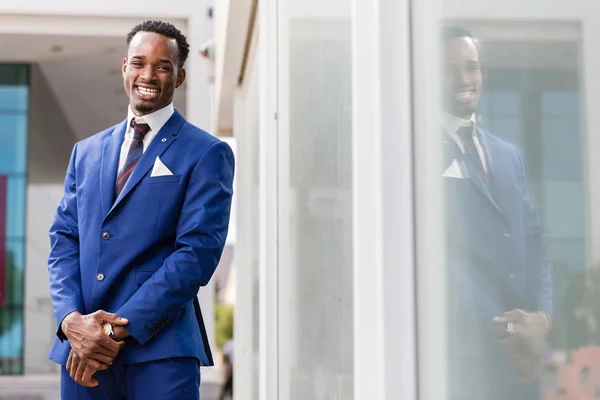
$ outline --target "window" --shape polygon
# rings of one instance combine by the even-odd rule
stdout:
[[[25,223],[27,155],[28,86],[30,68],[26,65],[0,64],[0,197],[0,202],[4,207],[0,208],[0,289],[0,374],[22,374],[24,345],[23,310],[24,300],[23,291],[24,283]]]

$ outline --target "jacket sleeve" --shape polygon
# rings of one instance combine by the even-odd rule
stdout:
[[[524,222],[526,239],[526,245],[528,268],[533,268],[534,286],[536,297],[536,303],[537,311],[542,311],[550,318],[552,318],[553,308],[552,264],[547,250],[546,241],[547,234],[538,210],[532,199],[525,170],[525,164],[521,153],[519,152],[519,158],[523,179],[522,183],[525,218]]]
[[[167,323],[175,318],[184,304],[193,300],[201,286],[207,285],[219,262],[227,236],[233,191],[234,157],[230,148],[225,142],[217,142],[209,147],[194,168],[189,179],[176,230],[175,251],[165,260],[163,264],[116,313],[129,321],[126,328],[133,338],[143,345],[159,332]]]
[[[48,261],[48,267],[50,286],[50,293],[57,324],[57,335],[62,342],[66,337],[62,331],[61,326],[62,320],[70,313],[74,311],[83,312],[81,289],[81,284],[79,264],[79,240],[77,206],[76,163],[77,145],[75,145],[69,163],[64,184],[64,194],[57,208],[53,222],[49,231],[51,249]]]

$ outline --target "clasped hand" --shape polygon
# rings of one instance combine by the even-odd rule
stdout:
[[[113,313],[100,310],[86,316],[76,311],[70,314],[62,321],[61,327],[71,346],[71,351],[67,362],[66,369],[69,374],[77,383],[87,387],[93,387],[98,386],[98,381],[94,375],[97,371],[106,370],[112,363],[121,349],[125,346],[125,342],[113,340],[105,334],[102,327],[103,323],[112,323],[115,327],[115,332],[120,339],[128,336],[123,326],[127,324],[128,320]]]
[[[521,382],[530,382],[538,378],[543,368],[542,349],[543,344],[550,327],[550,320],[547,315],[539,311],[533,312],[528,312],[520,309],[516,309],[505,313],[501,316],[494,318],[494,323],[497,324],[500,340],[505,347],[507,358],[509,362],[520,367],[522,373],[521,378]]]

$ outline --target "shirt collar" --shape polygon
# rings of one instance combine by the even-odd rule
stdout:
[[[475,113],[469,119],[465,119],[454,116],[448,113],[444,112],[443,119],[443,126],[448,134],[453,135],[457,132],[460,127],[466,127],[470,125],[475,126]]]
[[[170,119],[174,112],[174,107],[172,101],[170,104],[152,113],[145,115],[141,117],[136,117],[132,110],[130,105],[128,108],[128,115],[127,119],[129,128],[130,121],[135,117],[136,123],[145,123],[149,125],[152,132],[157,133],[166,123]]]

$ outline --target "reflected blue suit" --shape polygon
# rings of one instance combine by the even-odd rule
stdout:
[[[58,334],[50,353],[50,359],[64,366],[71,348],[60,328],[60,323],[67,314],[75,310],[85,314],[101,309],[118,314],[130,320],[126,328],[132,336],[115,360],[115,365],[132,365],[159,360],[186,358],[202,365],[214,365],[199,305],[196,296],[200,287],[208,283],[220,259],[228,231],[234,169],[233,153],[227,144],[187,122],[176,110],[147,148],[119,196],[115,200],[115,186],[119,155],[127,125],[125,121],[76,144],[72,153],[64,185],[64,193],[50,231],[51,249],[49,260],[50,287]],[[157,157],[170,169],[172,175],[151,177],[151,171]],[[146,380],[160,382],[161,376],[148,376]]]
[[[540,310],[552,316],[551,264],[544,247],[544,230],[540,216],[530,196],[523,159],[518,148],[478,128],[478,135],[486,153],[491,181],[489,186],[482,181],[471,162],[466,158],[453,140],[444,131],[444,168],[456,160],[464,173],[465,179],[442,177],[446,206],[448,295],[450,384],[453,388],[454,398],[462,400],[479,399],[538,399],[538,384],[517,384],[518,370],[506,361],[505,353],[498,342],[493,318],[514,309]]]

